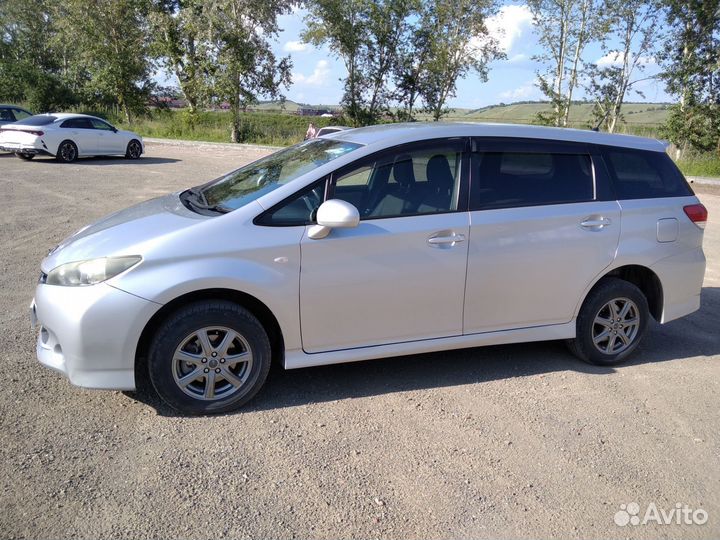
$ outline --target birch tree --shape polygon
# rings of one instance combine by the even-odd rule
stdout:
[[[443,0],[429,0],[424,3],[421,24],[427,33],[427,52],[423,70],[419,75],[421,84],[419,90],[427,112],[437,121],[450,111],[446,106],[448,100],[455,96],[458,80],[463,78],[472,71],[476,72],[481,80],[487,81],[488,65],[492,60],[503,57],[495,40],[489,36],[486,25],[486,19],[495,11],[495,4],[490,0],[457,0],[450,2]]]
[[[610,134],[614,132],[621,117],[622,105],[628,93],[633,90],[633,86],[647,78],[640,77],[647,64],[653,61],[652,54],[659,31],[661,12],[657,4],[642,0],[626,0],[622,3],[607,2],[603,9],[611,14],[609,22],[609,33],[603,40],[603,48],[607,65],[593,64],[589,66],[589,92],[595,100],[593,114],[599,125],[603,125]],[[608,37],[618,48],[609,49],[606,45]],[[642,98],[642,92],[635,90]]]
[[[578,86],[579,76],[584,66],[582,58],[586,46],[604,32],[605,22],[600,18],[597,0],[528,0],[528,6],[532,14],[535,28],[544,51],[533,58],[546,65],[548,69],[545,73],[538,73],[538,87],[549,99],[552,109],[551,113],[541,113],[537,119],[542,123],[565,127],[568,123],[574,93]]]

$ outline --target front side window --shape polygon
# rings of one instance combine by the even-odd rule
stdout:
[[[202,188],[200,192],[208,206],[222,207],[227,210],[234,210],[294,180],[307,173],[360,147],[359,144],[337,140],[312,139],[270,155],[232,172]]]
[[[472,184],[471,189],[471,210],[561,204],[590,201],[594,200],[594,185],[592,161],[589,155],[585,154],[542,152],[514,152],[510,151],[498,152],[480,152],[473,156]]]
[[[361,219],[370,219],[449,212],[457,210],[461,171],[463,142],[448,141],[430,145],[423,145],[417,149],[405,148],[384,155],[344,172],[335,180],[332,198],[344,200],[358,208]]]

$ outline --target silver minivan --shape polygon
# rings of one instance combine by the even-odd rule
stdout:
[[[133,390],[137,380],[148,377],[160,396],[175,409],[193,414],[226,412],[242,406],[261,389],[274,359],[288,369],[484,345],[566,339],[573,353],[587,362],[608,365],[622,361],[638,347],[650,317],[664,323],[698,310],[705,265],[702,241],[707,212],[657,140],[576,130],[511,125],[418,123],[347,130],[289,147],[203,185],[133,206],[76,232],[45,257],[31,315],[40,326],[36,352],[41,363],[66,375],[73,384],[91,388]]]

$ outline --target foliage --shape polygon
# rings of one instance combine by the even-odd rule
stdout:
[[[651,53],[657,39],[660,14],[659,6],[647,0],[626,0],[620,4],[610,0],[606,0],[604,11],[609,14],[609,32],[602,37],[603,49],[614,61],[609,65],[600,66],[596,64],[588,65],[588,91],[595,101],[594,114],[597,127],[605,127],[608,132],[614,132],[622,117],[621,112],[627,93],[633,90],[633,86],[644,79],[638,79],[636,75],[644,70],[646,65],[651,59]],[[609,50],[607,43],[609,38],[614,38],[621,48]],[[636,95],[644,96],[639,90],[635,90]]]
[[[583,52],[588,43],[607,33],[607,22],[598,0],[527,0],[543,52],[533,58],[547,65],[549,69],[544,73],[538,73],[538,87],[553,105],[552,113],[537,116],[540,123],[558,126],[567,126],[570,110],[583,66]]]
[[[669,30],[662,57],[665,69],[663,75],[669,93],[679,96],[679,104],[673,109],[663,134],[678,147],[680,154],[689,150],[707,151],[714,150],[720,153],[720,0],[667,0]]]

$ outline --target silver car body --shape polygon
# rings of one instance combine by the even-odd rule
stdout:
[[[75,143],[79,157],[110,155],[125,155],[130,141],[137,140],[143,145],[143,138],[136,133],[118,129],[99,118],[87,115],[66,113],[54,113],[47,115],[56,119],[47,125],[28,125],[20,121],[13,124],[6,125],[0,133],[0,149],[10,152],[57,155],[60,144],[68,139]],[[93,122],[97,127],[93,127],[90,123],[85,127],[67,127],[67,122],[78,119]]]
[[[699,203],[695,196],[629,200],[609,200],[555,205],[458,212],[361,221],[355,229],[337,229],[321,240],[308,237],[310,226],[272,227],[253,224],[256,217],[296,192],[340,168],[383,149],[431,139],[494,138],[527,141],[561,141],[663,152],[663,145],[655,140],[585,131],[525,126],[451,123],[380,126],[339,132],[328,137],[357,143],[363,146],[229,213],[213,217],[198,214],[183,206],[177,192],[118,212],[76,233],[51,252],[41,263],[44,274],[65,263],[101,257],[140,255],[143,262],[106,282],[81,288],[38,284],[32,310],[41,327],[36,349],[40,362],[65,374],[76,385],[93,388],[134,389],[136,356],[154,319],[180,298],[209,291],[219,294],[242,294],[280,328],[285,369],[485,345],[574,338],[575,321],[583,300],[595,283],[615,269],[632,265],[653,271],[662,288],[654,314],[663,323],[698,310],[705,266],[701,230],[683,213],[683,206]]]

